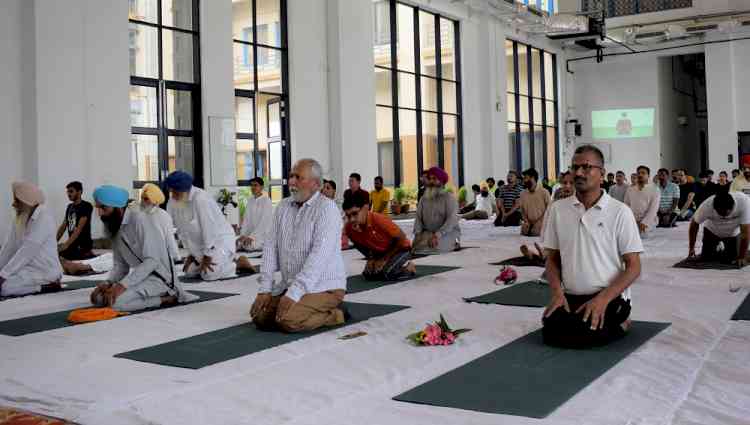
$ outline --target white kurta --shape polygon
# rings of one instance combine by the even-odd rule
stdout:
[[[243,244],[242,248],[249,251],[262,250],[264,243],[273,224],[273,207],[272,202],[267,195],[263,194],[257,198],[253,196],[248,199],[240,233],[240,236],[251,236],[254,240],[252,244]]]
[[[164,209],[157,207],[153,207],[152,209],[145,213],[148,218],[152,220],[155,225],[163,232],[167,242],[170,254],[173,260],[179,260],[181,257],[175,236],[175,227],[171,216]]]
[[[193,265],[185,275],[190,276],[195,276],[199,274],[205,280],[217,280],[235,275],[237,265],[233,262],[236,251],[236,237],[232,228],[222,213],[217,202],[205,191],[195,187],[191,187],[185,207],[177,207],[174,200],[169,201],[167,210],[172,218],[177,229],[178,236],[189,253],[199,262],[205,256],[211,257],[214,271],[208,271],[200,273],[197,266]]]
[[[0,251],[0,277],[5,279],[0,295],[5,296],[16,296],[39,292],[42,286],[61,279],[63,273],[58,256],[56,237],[56,225],[54,219],[44,205],[40,205],[33,212],[25,228],[22,232],[14,225]]]

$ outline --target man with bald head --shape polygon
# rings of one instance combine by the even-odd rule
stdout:
[[[40,189],[31,183],[21,182],[12,184],[13,200],[13,208],[16,214],[15,222],[0,250],[0,296],[20,296],[47,290],[59,290],[62,270],[58,257],[56,240],[56,231],[54,219],[44,205],[44,197]]]
[[[309,331],[320,327],[339,325],[345,323],[345,313],[340,307],[346,291],[346,274],[341,253],[342,218],[335,202],[319,193],[323,182],[321,165],[313,159],[301,159],[293,167],[289,177],[289,184],[292,196],[281,201],[275,209],[272,227],[264,247],[259,291],[249,313],[258,329],[291,332]],[[274,280],[275,271],[281,271],[281,280]]]

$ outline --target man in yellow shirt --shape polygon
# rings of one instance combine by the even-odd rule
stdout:
[[[390,193],[387,189],[383,188],[383,179],[380,175],[374,178],[374,190],[370,192],[370,197],[371,211],[382,214],[387,215],[389,214],[389,209]]]

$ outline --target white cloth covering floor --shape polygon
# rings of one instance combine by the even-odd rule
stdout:
[[[642,278],[633,286],[633,319],[672,322],[672,326],[636,351],[543,420],[481,413],[398,402],[390,398],[462,365],[540,327],[541,309],[464,303],[462,299],[498,289],[492,282],[499,269],[486,263],[518,255],[519,243],[535,241],[518,235],[518,228],[494,228],[491,220],[462,222],[462,243],[480,248],[416,260],[418,264],[455,265],[463,268],[346,297],[351,301],[412,305],[410,309],[194,371],[113,358],[115,354],[248,322],[248,309],[258,289],[255,276],[228,282],[188,285],[192,289],[242,293],[236,297],[18,337],[0,336],[0,404],[65,418],[83,424],[354,424],[595,424],[599,425],[750,424],[750,322],[733,322],[728,319],[749,291],[729,292],[730,283],[748,286],[748,271],[713,271],[673,269],[669,266],[687,254],[687,225],[683,222],[678,229],[659,229],[646,241]],[[8,300],[0,303],[0,320],[4,320],[86,306],[89,289]],[[405,342],[405,336],[438,317],[441,312],[452,326],[473,328],[450,347],[416,348]],[[356,249],[344,252],[349,275],[360,273],[364,263]],[[519,268],[521,280],[535,278],[542,272],[540,268]],[[336,337],[356,331],[368,332],[365,336],[344,342]],[[398,223],[410,234],[411,222]]]

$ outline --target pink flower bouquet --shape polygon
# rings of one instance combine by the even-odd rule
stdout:
[[[460,334],[470,331],[472,329],[462,329],[452,330],[445,320],[441,313],[439,321],[429,324],[421,331],[413,333],[407,336],[407,339],[417,346],[430,346],[449,345],[453,344]]]
[[[495,284],[499,284],[502,283],[506,285],[513,284],[517,280],[518,276],[516,271],[512,267],[506,266],[500,270],[500,274],[495,278]]]

